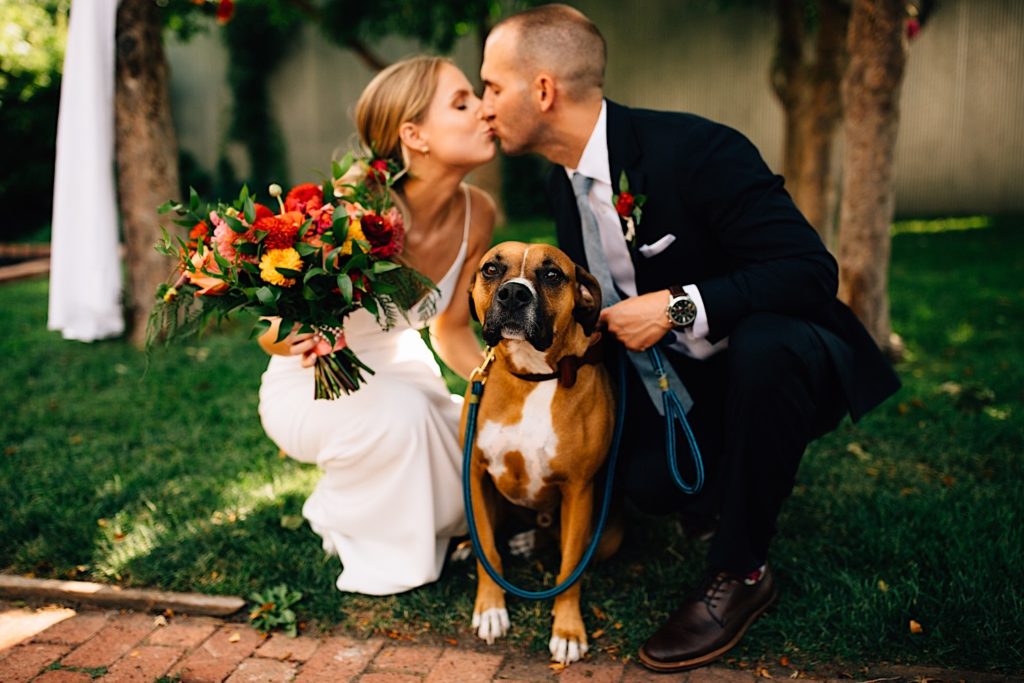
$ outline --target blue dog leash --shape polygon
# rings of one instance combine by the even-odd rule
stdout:
[[[666,426],[666,450],[668,466],[676,486],[686,494],[695,495],[702,490],[704,482],[704,470],[702,457],[697,442],[678,396],[671,390],[665,370],[661,352],[655,347],[650,347],[648,353],[657,374],[663,402]],[[690,453],[695,472],[695,479],[692,485],[685,482],[679,469],[676,457],[676,437],[675,422],[679,423],[687,439]]]
[[[618,379],[619,388],[614,431],[607,462],[607,472],[603,498],[597,524],[588,547],[576,568],[562,583],[543,591],[529,591],[513,585],[496,570],[483,553],[473,511],[471,488],[471,465],[479,408],[489,364],[494,360],[493,349],[488,350],[483,364],[472,373],[463,454],[463,498],[472,545],[479,562],[490,577],[505,591],[519,598],[540,600],[555,597],[571,587],[582,575],[595,553],[606,523],[610,505],[613,482],[624,423],[626,401],[625,366],[627,360],[624,349],[620,355]],[[688,494],[695,494],[702,489],[704,477],[702,457],[680,401],[670,387],[665,372],[660,352],[653,347],[649,352],[659,378],[666,420],[666,446],[669,468],[676,486]],[[679,422],[686,434],[696,472],[695,483],[689,486],[683,479],[674,456],[676,444],[674,421]]]

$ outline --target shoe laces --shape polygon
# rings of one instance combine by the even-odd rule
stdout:
[[[719,599],[725,591],[726,584],[737,581],[736,579],[724,572],[718,572],[708,583],[701,600],[708,608],[710,613],[714,614],[713,610],[717,609]]]

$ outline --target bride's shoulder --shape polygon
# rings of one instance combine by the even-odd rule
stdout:
[[[476,231],[483,229],[489,231],[493,228],[497,214],[497,208],[496,203],[492,196],[484,190],[476,186],[467,184],[467,186],[470,195],[471,227]]]

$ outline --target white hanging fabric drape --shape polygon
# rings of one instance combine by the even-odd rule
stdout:
[[[124,330],[121,265],[118,250],[118,215],[114,169],[114,106],[116,17],[119,0],[73,0],[71,7],[61,89],[57,134],[52,230],[48,329],[61,331],[65,339],[89,341],[120,335]]]

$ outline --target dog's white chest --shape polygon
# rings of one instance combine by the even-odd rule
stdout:
[[[557,455],[558,439],[552,425],[552,402],[559,382],[554,380],[536,383],[524,402],[521,421],[513,424],[501,424],[491,421],[485,422],[479,430],[476,444],[488,461],[488,472],[497,483],[507,474],[527,479],[525,489],[517,487],[523,494],[512,503],[524,505],[535,499],[544,484],[544,479],[551,474],[551,460]],[[510,471],[506,461],[506,455],[516,452],[522,455],[523,473]]]

